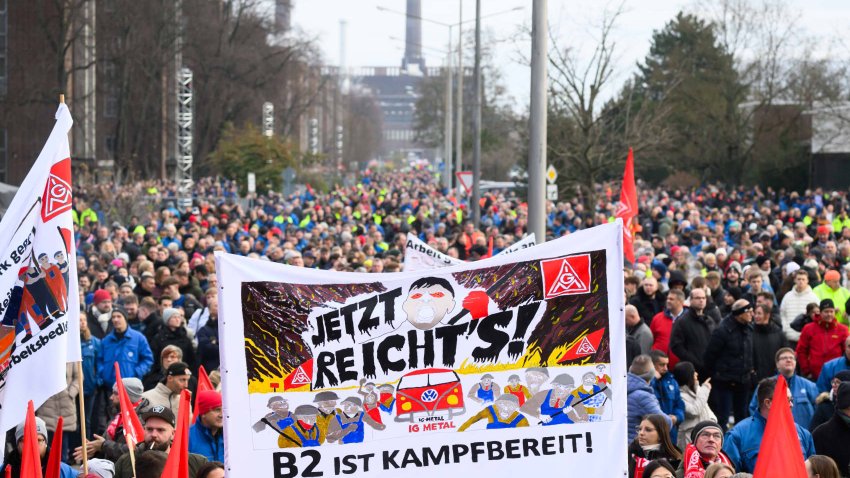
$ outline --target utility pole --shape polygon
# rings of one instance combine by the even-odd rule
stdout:
[[[545,173],[547,158],[547,93],[548,81],[547,64],[548,60],[547,43],[547,0],[533,0],[532,25],[531,86],[529,129],[528,188],[528,233],[534,233],[538,241],[545,242],[546,238],[545,207]]]
[[[452,86],[452,54],[451,50],[452,42],[451,31],[452,29],[450,25],[449,30],[449,38],[445,72],[446,78],[445,92],[444,149],[443,173],[444,177],[444,186],[447,190],[451,190],[452,166],[452,116],[453,112],[452,107],[453,103]]]
[[[474,136],[473,151],[473,180],[472,211],[473,221],[476,228],[480,225],[480,207],[481,153],[481,67],[480,63],[481,49],[480,28],[481,8],[481,0],[476,0],[475,42],[474,75],[473,79],[474,87],[473,135]]]
[[[464,94],[463,85],[464,74],[463,67],[463,8],[462,10],[463,0],[459,0],[459,15],[458,26],[459,30],[458,49],[458,77],[457,82],[458,86],[457,101],[456,130],[456,145],[455,172],[462,171],[463,126],[463,98]],[[457,192],[458,196],[463,194],[461,183],[457,183]]]

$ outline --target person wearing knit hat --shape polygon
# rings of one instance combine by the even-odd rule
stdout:
[[[845,349],[845,342],[850,334],[846,325],[836,322],[837,309],[832,299],[825,298],[820,301],[820,313],[815,315],[812,322],[803,327],[796,350],[799,364],[802,375],[813,379],[817,379],[825,363],[842,355]]]
[[[220,393],[212,390],[206,390],[198,393],[196,404],[198,414],[198,418],[189,430],[189,452],[205,456],[208,460],[222,462],[224,455],[223,435],[222,431],[223,425],[222,398]]]
[[[838,321],[843,324],[847,325],[848,321],[846,314],[846,304],[850,297],[850,291],[840,285],[841,277],[840,271],[830,269],[824,275],[824,281],[812,290],[819,299],[831,299],[836,310],[835,314]]]
[[[111,331],[112,327],[110,322],[111,314],[113,307],[112,295],[106,289],[99,289],[94,292],[94,299],[87,315],[87,322],[92,335],[98,339],[102,339]]]
[[[11,476],[21,476],[21,463],[24,444],[25,422],[17,425],[15,429],[15,448],[6,457],[6,464],[11,465]],[[37,446],[39,452],[42,469],[45,469],[49,454],[48,431],[46,423],[40,417],[35,417],[35,423]],[[76,472],[68,465],[60,461],[60,477],[64,478],[77,477]]]
[[[808,427],[809,431],[813,432],[821,425],[825,423],[835,414],[838,389],[842,382],[850,382],[850,370],[841,370],[834,375],[829,382],[831,386],[829,390],[822,393],[817,397],[817,407],[810,423]],[[825,377],[825,371],[822,371],[821,378]]]
[[[850,399],[850,382],[843,382],[838,386],[835,401],[835,413],[827,422],[817,428],[813,433],[815,447],[819,454],[828,456],[835,461],[840,470],[847,470],[850,465],[850,447],[846,444],[850,443]]]
[[[86,477],[107,478],[113,478],[114,474],[114,466],[113,462],[105,459],[97,458],[88,459],[88,469],[89,473]]]

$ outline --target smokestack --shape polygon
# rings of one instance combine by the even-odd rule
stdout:
[[[406,37],[405,52],[402,64],[402,69],[410,73],[413,72],[414,67],[418,66],[419,72],[424,73],[425,69],[424,60],[421,53],[422,37],[421,0],[407,0],[406,19]]]

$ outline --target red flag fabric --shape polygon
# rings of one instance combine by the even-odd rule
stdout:
[[[633,264],[635,260],[633,247],[632,228],[632,218],[636,216],[638,212],[638,206],[634,173],[634,163],[633,150],[630,146],[628,153],[621,189],[620,202],[615,217],[623,219],[624,231],[623,244],[625,257]]]
[[[12,478],[12,472],[11,465],[7,465],[5,469],[5,477],[8,478]]]
[[[214,390],[208,375],[203,366],[201,365],[198,372],[198,382],[196,391],[192,418],[191,423],[195,423],[199,414],[198,402],[198,398],[201,392],[208,390]]]
[[[788,400],[787,384],[784,378],[780,373],[778,379],[760,448],[754,472],[754,478],[770,478],[778,476],[785,478],[807,478],[803,455],[792,414]]]
[[[29,401],[25,423],[23,443],[23,448],[19,478],[42,478],[41,456],[40,457],[36,427],[33,401]]]
[[[597,351],[605,331],[605,329],[599,329],[583,337],[569,348],[566,351],[558,363],[563,363],[583,358],[595,354]]]
[[[125,437],[128,447],[133,448],[137,444],[144,440],[144,429],[126,390],[122,381],[119,364],[114,362],[116,380],[116,384],[120,405],[120,410]]]
[[[165,466],[161,478],[189,478],[188,459],[189,452],[188,451],[189,411],[191,407],[190,391],[184,389],[181,393],[180,402],[175,433]]]
[[[45,474],[45,478],[60,478],[60,472],[61,454],[63,435],[61,431],[64,423],[63,417],[59,415],[55,429],[59,432],[54,433],[53,440],[51,443],[51,452],[47,464],[47,468]]]

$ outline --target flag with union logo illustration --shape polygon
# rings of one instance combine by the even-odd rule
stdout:
[[[25,420],[27,400],[32,400],[36,408],[51,396],[66,388],[66,362],[80,361],[79,326],[80,311],[73,232],[71,163],[68,136],[73,120],[66,105],[61,103],[55,117],[56,121],[48,140],[16,194],[0,224],[0,351],[0,432],[5,432]]]

